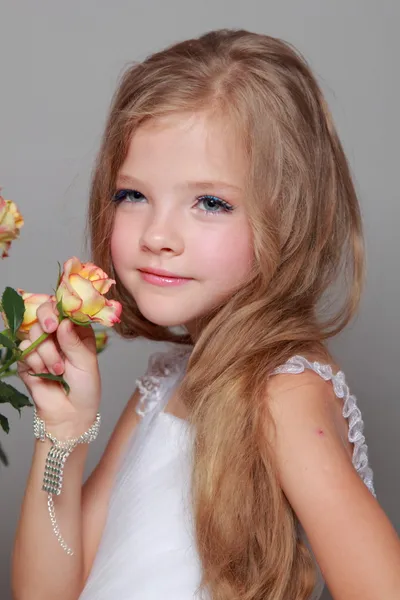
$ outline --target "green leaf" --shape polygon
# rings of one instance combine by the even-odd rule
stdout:
[[[8,458],[4,451],[2,446],[0,442],[0,461],[4,466],[8,466],[9,464]]]
[[[59,286],[61,281],[63,271],[61,265],[59,261],[57,261],[58,267],[58,275],[56,288],[57,290]]]
[[[4,415],[0,414],[0,425],[4,431],[8,434],[9,432],[9,422],[8,420]]]
[[[14,337],[9,328],[5,329],[1,332],[4,336],[5,336],[10,340],[14,340]]]
[[[17,293],[12,287],[6,287],[2,297],[1,302],[7,320],[7,324],[13,336],[15,335],[22,323],[25,310],[24,302],[21,295]]]
[[[13,351],[10,349],[6,349],[5,358],[4,356],[4,361],[2,361],[4,364],[9,361],[12,357],[13,355]]]
[[[37,373],[39,374],[30,373],[31,376],[35,376],[44,379],[55,381],[61,383],[67,395],[68,395],[70,391],[70,387],[66,381],[64,379],[62,375],[57,376],[50,373]]]
[[[28,397],[24,394],[9,384],[5,383],[4,381],[0,381],[0,403],[9,403],[20,413],[22,408],[25,406],[33,406]]]
[[[13,350],[15,347],[16,349],[16,344],[8,337],[2,333],[0,333],[0,345],[11,350]]]

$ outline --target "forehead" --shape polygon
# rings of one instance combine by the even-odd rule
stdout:
[[[133,174],[140,177],[155,176],[160,170],[166,177],[194,179],[219,179],[226,180],[235,185],[242,183],[245,177],[246,163],[243,150],[237,139],[234,129],[226,119],[202,113],[178,113],[153,119],[141,125],[133,134],[130,141],[128,152],[120,172]]]

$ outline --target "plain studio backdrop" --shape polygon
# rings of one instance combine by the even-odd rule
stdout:
[[[56,282],[57,264],[74,255],[87,259],[83,251],[84,231],[90,173],[115,84],[127,64],[171,43],[221,27],[243,28],[280,37],[292,43],[307,57],[325,92],[352,168],[361,203],[367,240],[368,281],[359,316],[350,328],[331,344],[363,412],[378,498],[395,526],[400,529],[399,358],[400,321],[399,242],[400,211],[398,177],[399,106],[400,4],[397,0],[205,0],[198,2],[187,0],[68,0],[0,0],[0,183],[5,197],[16,201],[26,221],[19,240],[13,244],[9,258],[0,262],[0,292],[8,285],[30,291],[50,293]],[[1,504],[0,593],[2,600],[10,600],[9,565],[16,524],[33,451],[32,409],[24,409],[21,417],[7,406],[3,412],[10,418],[11,434],[0,433],[0,439],[10,459],[9,468],[0,467]],[[110,346],[100,357],[104,393],[102,403],[103,424],[98,440],[91,445],[87,474],[99,459],[108,437],[155,345],[146,341],[126,342],[113,336]]]

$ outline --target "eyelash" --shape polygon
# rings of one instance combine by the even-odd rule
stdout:
[[[208,200],[212,200],[221,208],[224,213],[229,213],[233,211],[234,207],[222,199],[215,196],[206,194],[197,198],[197,202]],[[145,196],[136,190],[126,189],[121,189],[116,191],[113,197],[113,202],[119,203],[125,200],[129,195],[134,194],[140,194],[140,196],[145,197]],[[204,213],[209,214],[221,214],[220,211],[209,211],[203,210]],[[136,198],[137,200],[140,198]]]

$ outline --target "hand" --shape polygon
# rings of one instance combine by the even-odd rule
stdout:
[[[92,328],[76,325],[66,318],[60,323],[55,301],[43,303],[37,310],[38,323],[32,326],[28,340],[24,340],[20,345],[20,349],[24,350],[44,332],[52,334],[33,351],[26,356],[24,360],[18,363],[18,373],[31,395],[39,415],[45,421],[46,429],[61,439],[79,436],[93,424],[99,406],[101,394],[101,383],[97,358],[95,336]],[[50,373],[63,376],[71,388],[68,396],[59,382],[33,377],[31,373]]]

